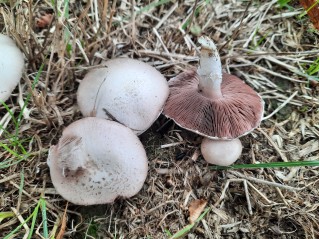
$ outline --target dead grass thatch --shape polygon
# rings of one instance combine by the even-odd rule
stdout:
[[[253,163],[318,159],[319,117],[319,85],[315,78],[308,75],[306,70],[317,58],[319,52],[317,32],[313,31],[307,17],[298,18],[303,9],[295,2],[288,7],[280,8],[276,1],[211,1],[207,0],[171,1],[96,1],[9,1],[0,2],[0,32],[11,36],[24,53],[27,63],[23,79],[7,103],[14,117],[18,117],[22,107],[26,104],[18,130],[14,125],[12,116],[4,106],[0,106],[0,124],[11,134],[17,131],[19,140],[30,156],[20,162],[0,169],[0,212],[12,212],[16,215],[3,220],[0,225],[0,237],[4,238],[33,213],[41,198],[45,198],[47,221],[43,222],[39,215],[35,223],[35,232],[33,238],[43,238],[43,223],[47,223],[50,236],[64,234],[64,238],[167,238],[188,224],[188,206],[192,200],[202,198],[207,200],[212,209],[189,234],[186,238],[319,238],[318,167],[212,171],[199,154],[200,137],[179,128],[171,123],[163,127],[166,119],[161,116],[152,128],[141,136],[149,158],[149,174],[145,185],[138,195],[129,199],[119,199],[114,204],[84,207],[69,204],[56,193],[51,182],[46,160],[49,147],[57,142],[63,128],[81,117],[76,102],[76,92],[79,82],[87,71],[97,66],[101,61],[120,56],[124,56],[141,60],[155,67],[169,79],[191,65],[196,66],[198,61],[197,38],[203,34],[210,36],[219,46],[225,70],[240,77],[261,94],[265,102],[265,119],[257,130],[241,139],[245,148],[237,163]],[[19,146],[9,141],[6,133],[1,130],[0,141],[23,155]],[[25,238],[31,226],[30,220],[10,238]],[[2,162],[14,156],[10,152],[1,148],[0,157]]]

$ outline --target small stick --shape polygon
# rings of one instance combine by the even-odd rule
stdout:
[[[197,161],[198,158],[200,154],[201,154],[199,149],[196,149],[191,157],[191,159],[193,162]]]
[[[284,162],[288,162],[288,159],[287,158],[281,151],[278,147],[276,143],[272,140],[270,136],[260,128],[256,129],[263,134],[268,140],[272,146],[273,146]]]
[[[285,203],[286,206],[289,206],[288,202],[286,201],[281,191],[277,186],[276,189],[276,190],[279,195],[284,203]],[[268,175],[268,176],[273,183],[274,181],[274,180],[272,176],[270,175]]]
[[[17,217],[20,222],[23,226],[25,230],[26,231],[24,236],[23,239],[27,239],[29,234],[30,229],[29,228],[23,217],[21,215],[15,208],[11,207],[11,209],[13,212]]]
[[[232,181],[238,181],[238,179],[236,180],[237,179],[233,180],[235,179],[231,179],[227,180],[225,185],[222,191],[222,193],[219,199],[214,205],[214,207],[218,207],[216,206],[224,199],[226,192],[227,188],[229,187],[229,183]]]
[[[103,4],[102,20],[102,25],[104,25],[105,29],[106,31],[107,29],[107,25],[106,21],[107,17],[108,4],[108,0],[105,0]]]
[[[176,2],[167,12],[161,19],[157,24],[155,27],[155,29],[156,29],[160,28],[162,24],[166,21],[175,10],[178,6],[178,2]]]
[[[262,119],[262,121],[266,120],[270,118],[278,112],[286,105],[297,95],[298,91],[296,91],[286,100],[277,108],[271,113],[267,116]]]
[[[161,147],[161,149],[166,148],[176,146],[186,143],[185,141],[180,141],[182,142],[177,142],[161,145],[160,149]]]
[[[17,173],[15,174],[13,174],[7,177],[5,177],[2,175],[0,176],[4,177],[4,178],[0,180],[0,184],[4,183],[5,182],[9,181],[19,176],[21,174]]]
[[[251,215],[253,214],[250,200],[248,189],[247,180],[245,180],[243,181],[245,193],[247,202],[248,210],[249,214]]]
[[[189,20],[189,23],[186,30],[186,34],[188,34],[190,32],[191,26],[192,25],[195,14],[196,9],[198,4],[198,0],[195,0],[195,2],[193,6],[192,12]]]
[[[271,201],[261,192],[251,183],[248,181],[247,180],[247,184],[254,190],[256,190],[254,191],[258,193],[256,194],[259,194],[267,203],[271,204],[274,202]]]
[[[109,21],[108,23],[107,34],[105,35],[109,35],[112,25],[113,18],[115,11],[116,13],[116,8],[117,0],[114,0],[112,6],[110,13]]]
[[[281,184],[274,182],[270,182],[265,180],[259,179],[253,177],[247,176],[241,173],[233,171],[231,171],[232,174],[248,180],[267,185],[282,188],[291,191],[295,192],[296,191],[300,191],[301,189],[302,188],[297,188]]]
[[[162,40],[162,39],[158,32],[156,28],[153,28],[153,31],[156,36],[159,40],[164,50],[168,55],[171,61],[175,61],[174,60],[170,55],[170,52],[168,50],[166,46]]]

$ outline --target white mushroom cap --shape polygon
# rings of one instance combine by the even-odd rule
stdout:
[[[140,134],[149,128],[158,117],[162,111],[164,105],[169,93],[168,83],[163,75],[153,67],[143,62],[127,58],[117,58],[105,62],[105,67],[92,70],[86,74],[79,87],[77,97],[79,108],[84,116],[93,116],[115,120],[125,125],[133,130],[136,134]]]
[[[24,66],[24,60],[23,55],[12,39],[5,35],[0,34],[0,103],[6,101],[10,96],[12,92],[17,85],[21,77]]]
[[[51,146],[47,162],[50,168],[50,173],[53,185],[61,196],[72,203],[82,205],[87,205],[111,203],[118,197],[122,197],[126,198],[137,194],[142,187],[146,178],[148,169],[147,158],[145,151],[142,144],[134,133],[128,128],[116,122],[94,117],[88,117],[77,121],[65,128],[57,146]]]
[[[240,156],[242,151],[242,146],[241,142],[238,138],[231,140],[213,140],[205,137],[202,141],[201,146],[201,152],[204,158],[208,163],[217,165],[222,166],[228,166],[235,162]]]

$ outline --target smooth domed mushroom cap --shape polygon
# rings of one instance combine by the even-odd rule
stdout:
[[[164,105],[169,93],[168,84],[164,76],[153,67],[141,61],[125,58],[117,58],[105,62],[105,67],[89,71],[79,86],[77,97],[79,108],[84,116],[94,116],[102,118],[112,119],[127,126],[133,130],[136,134],[140,134],[149,128],[158,117],[162,111]]]
[[[263,102],[260,96],[250,87],[237,77],[229,74],[223,73],[223,77],[221,87],[222,97],[214,99],[205,96],[198,90],[199,80],[199,75],[193,70],[180,74],[169,81],[170,94],[164,107],[164,115],[174,120],[179,125],[184,128],[211,139],[233,139],[244,135],[250,132],[259,125],[262,119],[263,111]]]
[[[24,60],[23,55],[12,39],[5,35],[0,34],[0,104],[8,99],[20,80],[24,66]]]
[[[228,166],[232,164],[240,157],[242,150],[242,145],[240,140],[239,139],[229,140],[213,140],[206,138],[205,137],[202,141],[201,146],[201,152],[204,158],[208,163],[217,165],[222,166]]]
[[[49,165],[52,182],[58,193],[67,200],[75,204],[83,205],[87,205],[111,203],[118,197],[128,198],[138,193],[142,187],[146,178],[148,169],[147,158],[144,148],[136,135],[128,128],[116,122],[94,117],[89,117],[77,121],[68,126],[63,132],[62,136],[56,146],[51,146],[47,163]]]

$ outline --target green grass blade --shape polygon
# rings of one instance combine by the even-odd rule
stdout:
[[[182,229],[176,233],[171,237],[169,238],[172,239],[177,239],[183,237],[191,231],[194,226],[198,224],[211,209],[211,207],[207,207],[209,208],[206,208],[204,212],[195,220],[195,222],[186,226]]]
[[[267,163],[247,164],[240,164],[228,166],[211,166],[210,168],[214,170],[218,170],[237,169],[250,169],[269,168],[288,167],[296,167],[315,166],[319,166],[319,160],[316,160],[312,161],[304,161],[284,162],[277,162]]]
[[[304,17],[304,16],[308,14],[308,12],[312,9],[317,5],[318,5],[319,1],[319,0],[315,1],[314,1],[312,5],[301,14],[297,17],[300,19]]]
[[[138,14],[142,13],[147,12],[153,8],[155,8],[162,5],[167,3],[172,1],[170,0],[160,0],[157,2],[153,2],[144,7],[139,10],[136,14]]]
[[[32,226],[28,236],[28,239],[31,238],[31,237],[34,229],[36,217],[38,213],[38,210],[40,205],[40,201],[39,201],[36,207],[30,216],[22,223],[12,231],[6,236],[2,239],[8,239],[12,238],[12,234],[13,236],[16,232],[20,231],[21,228],[32,218],[33,218],[32,223],[33,229]]]
[[[0,224],[2,221],[3,220],[7,218],[13,217],[16,215],[12,212],[0,212]]]
[[[16,232],[20,231],[21,228],[32,218],[33,214],[33,213],[24,221],[25,222],[21,224],[12,231],[6,236],[2,239],[8,239],[12,238],[12,234],[13,236]]]
[[[18,160],[14,159],[8,159],[2,162],[0,162],[0,169],[4,169],[12,166],[17,164],[22,161],[26,159],[28,157],[24,157]]]
[[[49,238],[48,228],[47,221],[46,205],[46,203],[45,199],[41,198],[41,210],[42,214],[43,226],[43,237],[47,239],[48,238]]]
[[[17,122],[15,118],[13,113],[7,104],[1,100],[0,101],[0,102],[4,107],[11,117],[13,121],[15,126],[17,125]],[[3,129],[1,124],[0,127],[1,125],[1,129]]]
[[[22,171],[20,173],[20,180],[19,191],[19,195],[18,199],[19,197],[18,205],[21,205],[21,198],[23,190],[24,184],[24,171],[22,168]]]
[[[18,116],[17,122],[20,123],[22,119],[23,115],[23,113],[26,107],[29,102],[31,97],[31,93],[28,93],[27,97],[21,110]],[[39,69],[33,82],[31,87],[32,89],[33,90],[38,82],[41,74],[43,70],[44,66],[44,63],[42,63]],[[18,124],[16,128],[16,133],[17,135],[18,131],[20,125]]]
[[[30,229],[28,237],[28,239],[32,238],[33,233],[35,226],[36,221],[38,214],[40,204],[41,200],[41,198],[35,209],[33,213],[31,226]]]
[[[0,146],[3,148],[12,155],[20,159],[23,157],[21,156],[14,151],[10,149],[7,145],[0,142]]]

